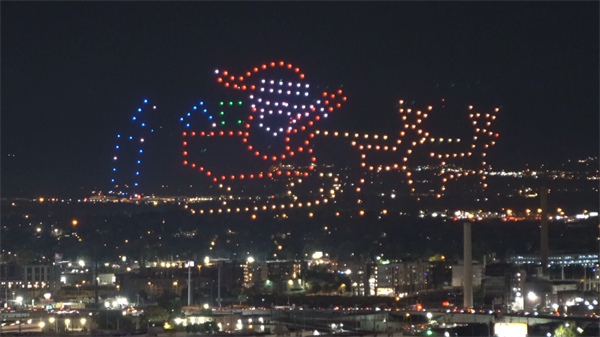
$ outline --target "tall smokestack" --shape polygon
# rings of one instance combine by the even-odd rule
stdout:
[[[188,279],[187,283],[188,297],[188,306],[191,306],[191,298],[192,300],[191,291],[192,284],[191,279],[191,273],[192,261],[188,261]]]
[[[542,187],[540,192],[541,204],[541,244],[540,249],[542,271],[543,269],[544,273],[547,269],[549,257],[548,229],[548,211],[547,200],[548,188]]]
[[[464,260],[463,277],[464,281],[463,298],[463,304],[464,308],[473,308],[473,276],[472,253],[471,228],[471,223],[465,221],[464,226]]]
[[[218,303],[220,309],[222,305],[221,300],[221,264],[219,264],[218,269]]]

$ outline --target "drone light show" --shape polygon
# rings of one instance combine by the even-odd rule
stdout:
[[[281,61],[277,63],[264,64],[247,72],[242,76],[235,76],[226,70],[216,70],[217,81],[229,90],[246,91],[244,99],[232,101],[222,101],[210,111],[203,109],[204,117],[209,118],[202,128],[183,132],[184,159],[183,163],[211,178],[215,182],[248,179],[258,179],[282,174],[281,170],[273,169],[273,165],[285,167],[287,162],[304,169],[284,172],[288,176],[306,176],[318,159],[313,152],[312,140],[314,136],[313,129],[318,122],[342,106],[342,102],[346,100],[341,89],[333,93],[315,92],[299,69]],[[236,161],[243,160],[249,166],[249,162],[259,162],[258,169],[252,171],[240,166],[234,173],[224,173],[220,167],[211,167],[210,163],[196,162],[190,154],[188,145],[194,137],[205,138],[234,138],[238,148],[243,148],[248,152],[241,158],[235,158]]]
[[[219,191],[219,204],[195,209],[192,201],[185,206],[195,214],[249,213],[254,220],[261,211],[277,211],[282,218],[287,218],[286,211],[292,209],[313,208],[319,205],[337,202],[342,194],[354,199],[378,179],[384,187],[409,196],[441,198],[460,180],[471,179],[481,189],[487,188],[485,171],[489,149],[495,145],[499,135],[493,128],[500,109],[457,104],[454,111],[465,118],[469,130],[450,138],[432,132],[431,121],[451,104],[446,99],[419,105],[399,100],[397,104],[398,124],[395,131],[387,134],[331,129],[325,127],[324,120],[329,118],[333,124],[343,118],[343,108],[350,102],[341,88],[322,88],[309,82],[309,78],[297,66],[280,61],[266,63],[237,74],[219,69],[214,71],[215,80],[223,95],[219,98],[204,99],[191,106],[190,110],[177,118],[177,128],[181,137],[181,164],[189,170],[191,179],[200,179]],[[118,135],[113,173],[119,172],[119,160],[130,161],[139,166],[143,160],[144,140],[153,132],[144,110],[155,108],[146,101],[133,118],[132,133]],[[319,147],[319,142],[334,138],[342,141],[343,146],[354,155],[351,163],[354,175],[342,174]],[[113,193],[139,198],[135,191],[143,171],[137,168],[122,180],[111,179]],[[134,148],[133,152],[122,153],[125,146]]]
[[[350,145],[358,151],[359,166],[367,171],[384,174],[402,175],[412,194],[422,194],[434,192],[437,199],[443,196],[450,181],[470,176],[479,176],[481,188],[486,188],[484,169],[487,164],[486,160],[487,152],[491,146],[495,145],[499,134],[492,130],[492,122],[496,120],[499,107],[487,112],[480,112],[473,106],[464,106],[464,114],[469,116],[472,126],[473,136],[466,139],[440,137],[430,133],[427,127],[428,117],[435,116],[434,105],[429,105],[421,109],[406,106],[404,100],[400,100],[398,112],[403,122],[398,132],[392,135],[382,134],[367,134],[320,130],[316,130],[315,134],[324,137],[345,137],[350,139]],[[357,191],[361,189],[360,185],[365,183],[365,179],[360,179]]]
[[[122,196],[131,196],[136,198],[140,197],[138,190],[140,186],[143,173],[142,164],[145,160],[144,152],[148,138],[153,136],[155,129],[151,124],[152,119],[151,114],[156,112],[157,107],[150,104],[148,100],[144,99],[142,104],[131,117],[130,120],[128,133],[120,133],[116,135],[117,140],[112,158],[113,166],[112,164],[111,188],[108,194],[116,194]]]

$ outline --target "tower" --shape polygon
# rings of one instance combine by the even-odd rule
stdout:
[[[463,308],[473,308],[473,276],[472,253],[471,228],[471,222],[464,222],[464,260],[463,277],[464,281],[463,283],[464,287],[463,292]]]
[[[540,247],[541,263],[542,271],[544,274],[547,269],[549,258],[548,228],[548,211],[547,200],[548,188],[542,187],[540,192],[541,206],[541,243]]]

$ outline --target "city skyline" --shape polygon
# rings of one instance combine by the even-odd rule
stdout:
[[[231,333],[238,335],[355,336],[599,336],[600,291],[599,228],[599,36],[599,2],[24,2],[2,2],[2,96],[0,210],[0,332],[48,335],[169,335]]]

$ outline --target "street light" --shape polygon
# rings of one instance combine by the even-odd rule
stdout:
[[[58,322],[57,323],[56,321],[54,317],[50,317],[49,319],[49,323],[54,326],[51,328],[55,330],[53,331],[57,331],[59,329],[57,328]],[[56,323],[55,325],[55,321]]]

